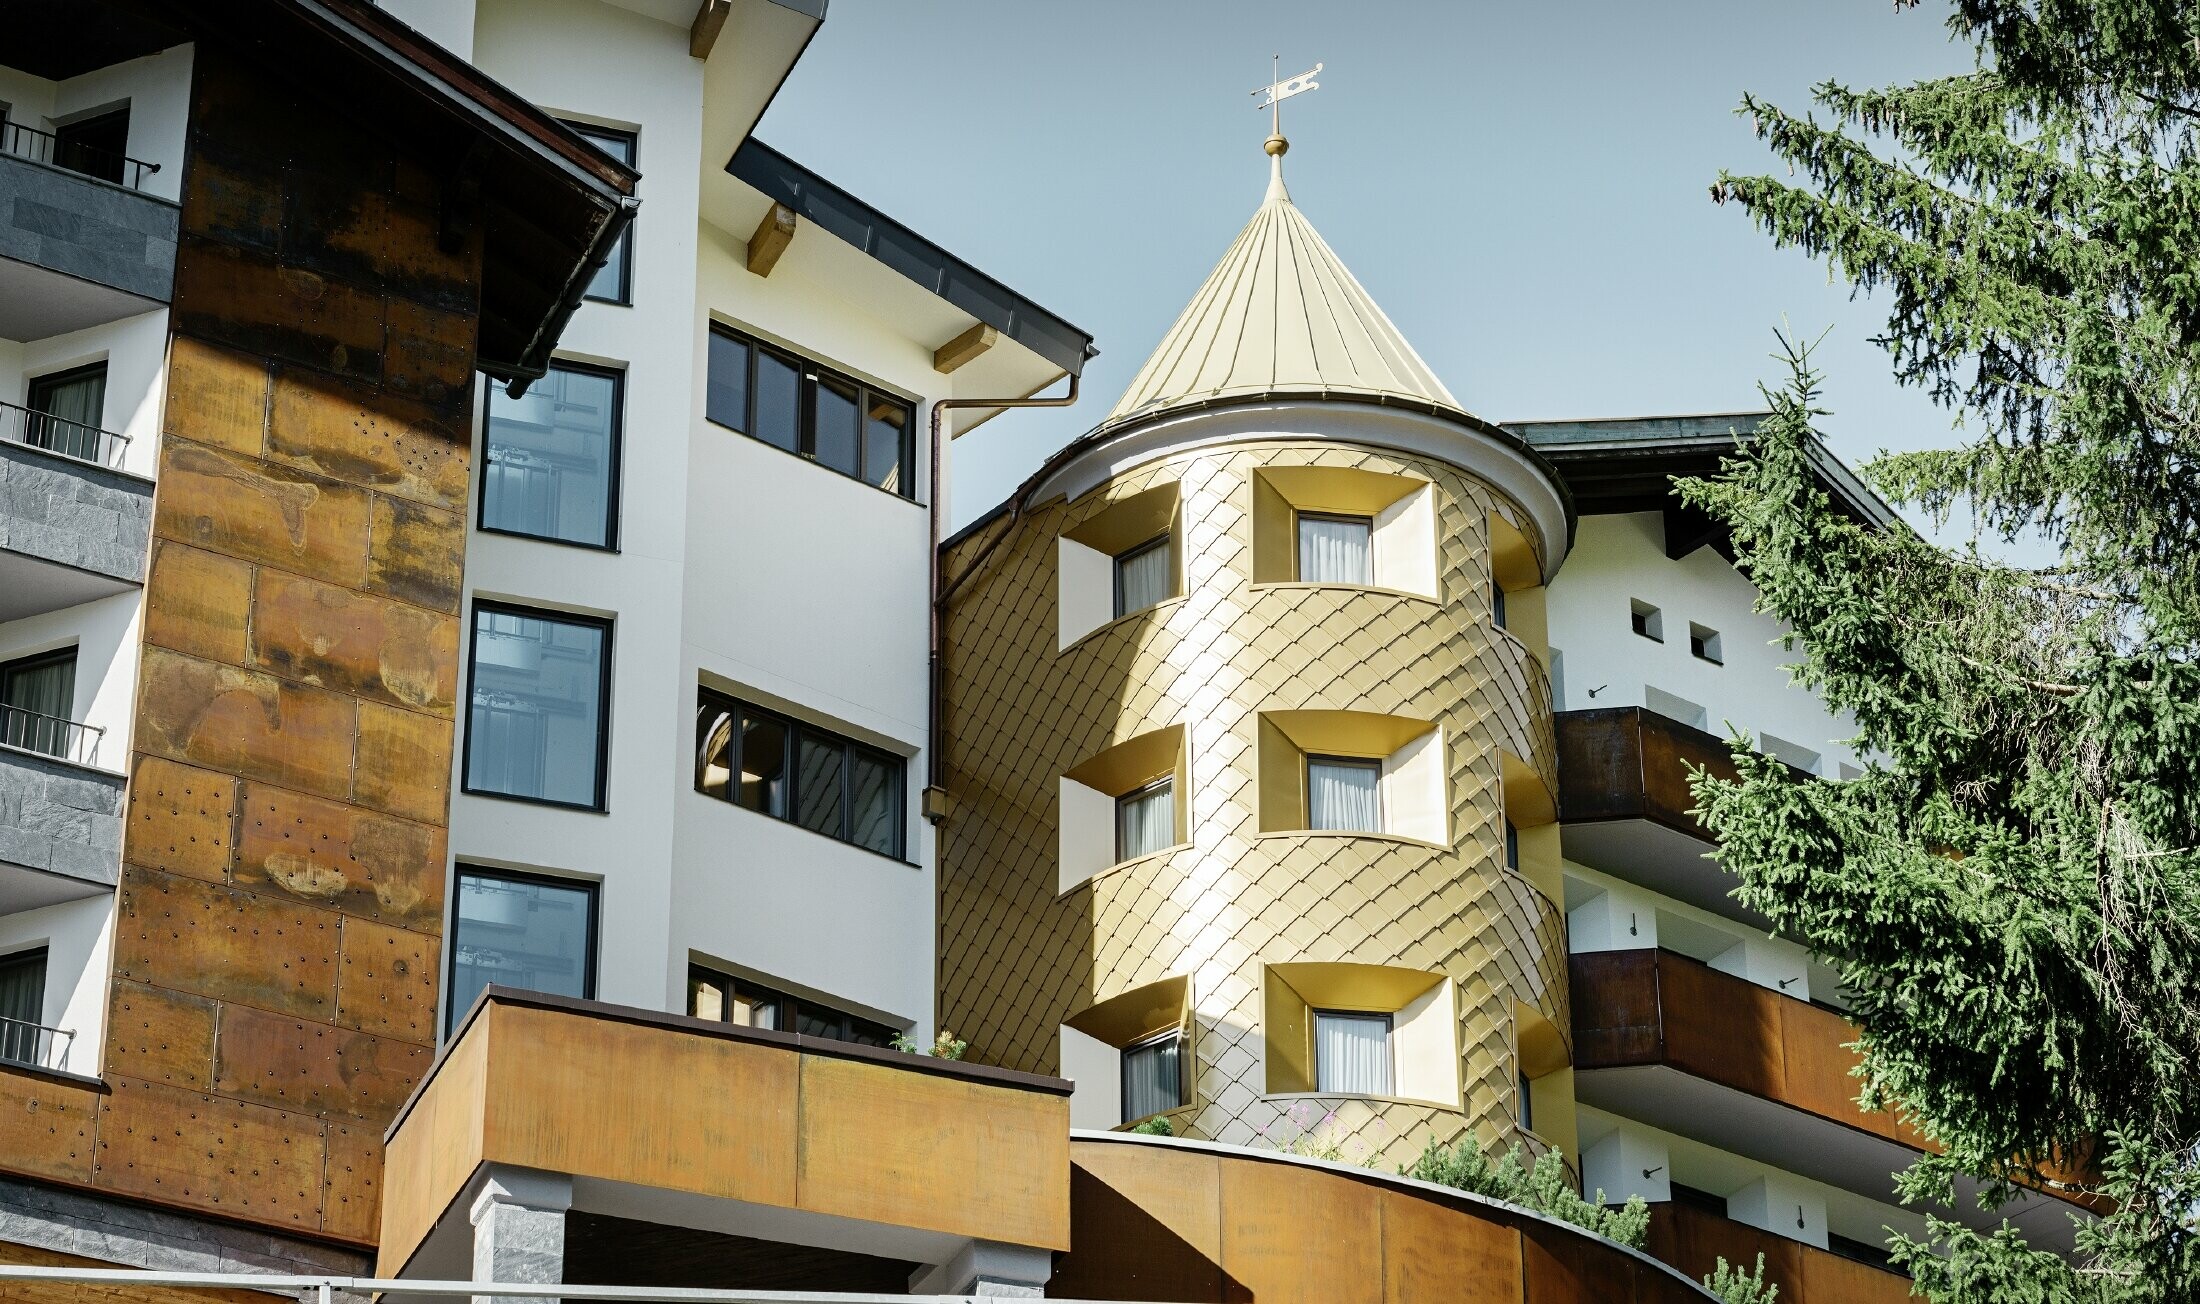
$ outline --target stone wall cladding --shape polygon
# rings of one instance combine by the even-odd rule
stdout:
[[[108,774],[14,748],[0,748],[0,861],[73,878],[92,884],[113,885],[117,879],[123,831],[124,776]]]
[[[10,441],[0,440],[0,548],[136,584],[144,578],[152,516],[153,485],[141,478]]]
[[[40,1093],[42,1127],[21,1131],[0,1158],[10,1172],[293,1235],[365,1246],[378,1235],[382,1131],[433,1058],[476,329],[483,253],[479,214],[442,206],[455,161],[409,153],[446,144],[381,139],[373,122],[205,43],[196,62],[169,356],[114,941],[103,1090],[85,1095],[8,1078],[10,1091]]]
[[[1179,1134],[1239,1144],[1287,1145],[1302,1130],[1389,1165],[1409,1160],[1429,1140],[1541,1144],[1515,1124],[1514,1001],[1568,1028],[1563,915],[1540,891],[1504,867],[1500,749],[1523,758],[1555,792],[1555,747],[1546,676],[1523,646],[1488,622],[1489,514],[1521,517],[1494,489],[1444,463],[1371,449],[1289,442],[1176,455],[1123,474],[1075,502],[1039,508],[958,597],[948,619],[947,764],[953,807],[940,839],[941,1018],[985,1061],[1037,1072],[1057,1072],[1061,1018],[1097,1001],[1173,974],[1190,975],[1195,1007],[1197,1112],[1178,1116]],[[1317,1097],[1294,1118],[1290,1101],[1263,1097],[1262,966],[1281,961],[1353,961],[1444,972],[1458,984],[1465,1112],[1401,1102]],[[1437,720],[1445,730],[1453,844],[1447,851],[1378,839],[1257,833],[1255,756],[1259,711],[1350,708]],[[1439,602],[1375,591],[1253,585],[1251,473],[1260,466],[1351,466],[1431,480],[1438,496]],[[1190,739],[1189,848],[1136,861],[1057,898],[1057,775],[1112,743],[1181,722]],[[1061,533],[1116,501],[1172,479],[1180,486],[1186,598],[1115,624],[1057,653],[1056,541]],[[983,540],[972,538],[948,562],[950,574]]]
[[[177,260],[178,208],[160,199],[59,168],[0,153],[0,256],[36,265],[157,301],[167,301]]]

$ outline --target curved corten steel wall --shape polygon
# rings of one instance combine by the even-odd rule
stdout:
[[[1692,1304],[1713,1297],[1670,1268],[1580,1229],[1452,1190],[1383,1173],[1258,1152],[1143,1137],[1080,1134],[1071,1142],[1071,1251],[1059,1259],[1047,1293],[1058,1298],[1285,1304]]]
[[[1184,1072],[1191,1105],[1174,1116],[1177,1134],[1238,1144],[1276,1144],[1333,1112],[1319,1138],[1396,1165],[1432,1139],[1541,1143],[1518,1128],[1517,1023],[1528,1010],[1568,1036],[1564,918],[1548,895],[1505,865],[1506,757],[1519,789],[1555,790],[1555,748],[1546,674],[1534,652],[1491,620],[1492,534],[1527,521],[1519,504],[1450,462],[1370,444],[1273,436],[1194,445],[1207,428],[1188,420],[1183,449],[1115,472],[1075,498],[1041,503],[956,596],[947,618],[946,755],[951,806],[940,840],[941,1023],[970,1040],[972,1058],[1034,1072],[1061,1072],[1059,1025],[1101,1002],[1168,979],[1189,979],[1192,1055]],[[1263,1018],[1268,965],[1378,965],[1450,979],[1455,993],[1457,1081],[1451,1107],[1405,1099],[1274,1094]],[[1275,737],[1268,712],[1349,712],[1440,729],[1444,841],[1285,831],[1275,773],[1260,757]],[[1304,467],[1424,481],[1433,497],[1434,598],[1386,589],[1255,581],[1273,571],[1273,536],[1254,537],[1265,486]],[[1061,777],[1121,743],[1182,727],[1177,847],[1108,869],[1064,892],[1058,879]],[[1126,499],[1173,487],[1181,597],[1111,622],[1061,649],[1058,541]],[[952,544],[944,568],[952,576],[985,544],[988,528]],[[1480,438],[1429,419],[1438,438]]]

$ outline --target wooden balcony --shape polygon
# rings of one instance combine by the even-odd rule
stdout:
[[[1713,1271],[1719,1258],[1746,1270],[1763,1254],[1766,1280],[1778,1286],[1777,1304],[1898,1304],[1911,1298],[1911,1282],[1902,1275],[1768,1232],[1689,1204],[1673,1202],[1653,1205],[1646,1250],[1656,1258],[1699,1280]]]
[[[1727,744],[1718,737],[1638,706],[1560,712],[1556,718],[1560,776],[1559,816],[1562,822],[1644,819],[1706,841],[1711,837],[1691,813],[1695,803],[1687,785],[1690,766],[1703,766],[1723,778],[1736,775]]]

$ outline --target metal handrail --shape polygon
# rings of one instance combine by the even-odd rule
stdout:
[[[118,468],[130,441],[128,436],[41,412],[16,404],[0,401],[0,440],[17,443],[109,468]]]
[[[161,165],[91,146],[61,141],[55,134],[10,121],[0,121],[0,152],[57,167],[135,190],[142,190],[145,177],[161,170]]]
[[[0,703],[0,745],[37,753],[81,765],[97,765],[98,748],[106,730],[103,728]]]
[[[72,1030],[38,1024],[31,1021],[0,1015],[0,1063],[42,1068],[56,1068],[66,1064],[76,1033]],[[57,1048],[56,1039],[64,1039]]]

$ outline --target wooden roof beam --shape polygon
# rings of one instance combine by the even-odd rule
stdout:
[[[934,369],[943,374],[949,374],[987,352],[999,340],[999,331],[981,321],[935,350],[933,361]]]
[[[748,243],[746,267],[753,274],[768,277],[793,237],[797,223],[797,215],[792,209],[782,204],[774,203],[766,212]]]
[[[690,55],[694,58],[704,60],[709,58],[732,7],[732,0],[700,0],[689,34]]]

